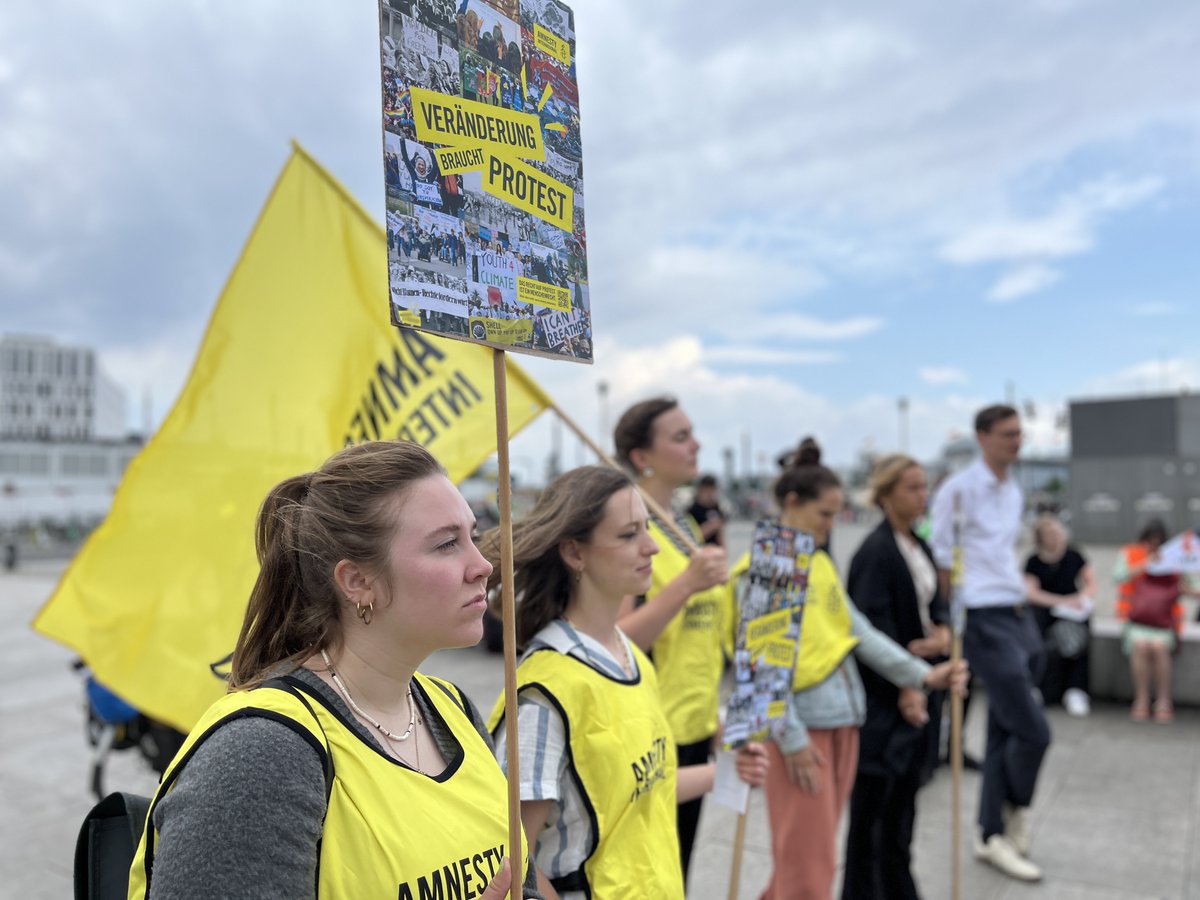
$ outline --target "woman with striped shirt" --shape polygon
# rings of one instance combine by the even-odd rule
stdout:
[[[518,641],[524,652],[517,673],[522,821],[534,850],[541,888],[547,898],[683,898],[684,891],[675,822],[677,800],[696,798],[711,788],[715,771],[712,763],[676,768],[675,743],[659,698],[654,666],[616,625],[623,597],[647,591],[658,545],[649,534],[645,507],[628,476],[614,469],[592,466],[570,471],[551,483],[532,512],[513,529]],[[739,771],[749,783],[761,783],[765,776],[765,751],[756,745],[739,755]],[[490,722],[503,758],[503,697],[499,698]],[[480,544],[488,559],[498,559],[498,535],[491,531]]]

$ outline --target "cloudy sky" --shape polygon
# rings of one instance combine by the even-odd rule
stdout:
[[[532,360],[526,367],[584,424],[596,429],[633,401],[658,391],[677,394],[696,422],[707,467],[722,471],[722,448],[749,449],[754,464],[813,432],[834,462],[848,462],[865,445],[894,450],[900,439],[898,398],[909,399],[909,449],[928,457],[983,404],[1010,396],[1032,404],[1034,445],[1047,451],[1066,446],[1053,416],[1072,397],[1200,388],[1200,352],[1195,325],[1200,278],[1200,5],[1190,0],[1063,0],[756,3],[750,6],[674,0],[576,0],[592,299],[597,337],[595,367]],[[373,0],[179,0],[175,2],[8,0],[0,9],[0,328],[98,347],[104,367],[130,392],[133,423],[149,389],[155,418],[165,415],[184,379],[221,286],[295,137],[381,219],[383,206],[376,9]],[[544,421],[513,446],[514,470],[539,476],[552,435]],[[597,400],[601,381],[610,385],[607,415]],[[565,462],[584,459],[567,439]]]

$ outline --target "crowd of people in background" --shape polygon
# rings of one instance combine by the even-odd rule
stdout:
[[[441,229],[436,223],[427,228],[422,227],[415,218],[389,215],[387,231],[389,254],[397,259],[402,255],[405,260],[431,261],[436,260],[450,266],[456,267],[466,262],[466,243],[458,233],[449,229]]]
[[[558,476],[512,530],[518,647],[517,708],[521,815],[527,847],[505,847],[505,695],[484,718],[461,690],[417,671],[430,652],[479,641],[486,599],[499,584],[500,530],[473,539],[475,517],[427,450],[405,442],[361,444],[274,488],[261,509],[257,534],[261,570],[233,657],[231,691],[204,716],[158,789],[134,867],[132,896],[173,896],[203,887],[218,894],[252,877],[265,897],[330,896],[371,883],[394,887],[473,864],[477,895],[497,900],[517,873],[529,898],[684,897],[705,794],[714,786],[721,683],[730,659],[741,579],[748,577],[749,552],[732,566],[717,480],[698,471],[699,442],[686,411],[671,397],[654,397],[626,409],[614,431],[618,468],[588,465]],[[940,485],[932,502],[926,472],[914,458],[896,453],[876,460],[869,491],[881,518],[840,573],[828,552],[829,535],[845,504],[844,488],[810,437],[784,456],[773,491],[778,525],[811,536],[818,549],[804,560],[806,594],[790,688],[782,718],[765,743],[747,742],[736,752],[737,777],[765,790],[773,868],[763,898],[831,899],[836,889],[842,817],[847,816],[841,900],[919,899],[911,858],[918,793],[937,767],[945,698],[966,695],[970,678],[988,694],[987,744],[979,790],[975,856],[1016,880],[1039,881],[1028,817],[1051,736],[1044,705],[1061,703],[1070,716],[1089,715],[1088,654],[1096,575],[1055,517],[1039,517],[1024,566],[1016,558],[1024,500],[1010,472],[1021,448],[1021,418],[1010,406],[991,406],[975,417],[979,458]],[[1171,656],[1181,618],[1180,598],[1198,591],[1189,578],[1158,570],[1167,528],[1154,521],[1120,554],[1115,572],[1135,693],[1132,720],[1172,721]],[[404,795],[407,815],[392,816],[385,797]],[[958,621],[966,660],[949,660]],[[674,502],[685,486],[693,487],[686,512]]]

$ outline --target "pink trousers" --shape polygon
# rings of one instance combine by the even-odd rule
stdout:
[[[850,797],[856,776],[859,746],[859,730],[855,725],[830,730],[814,729],[809,731],[811,743],[822,755],[824,763],[820,770],[820,785],[817,794],[807,793],[791,783],[782,754],[772,741],[767,744],[770,761],[766,784],[766,797],[771,833],[773,873],[761,900],[831,900],[838,859],[837,846],[840,819]]]

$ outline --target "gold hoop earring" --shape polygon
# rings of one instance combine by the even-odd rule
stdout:
[[[367,604],[356,604],[356,612],[357,616],[364,625],[369,625],[373,618],[373,608],[374,606],[373,601]]]

